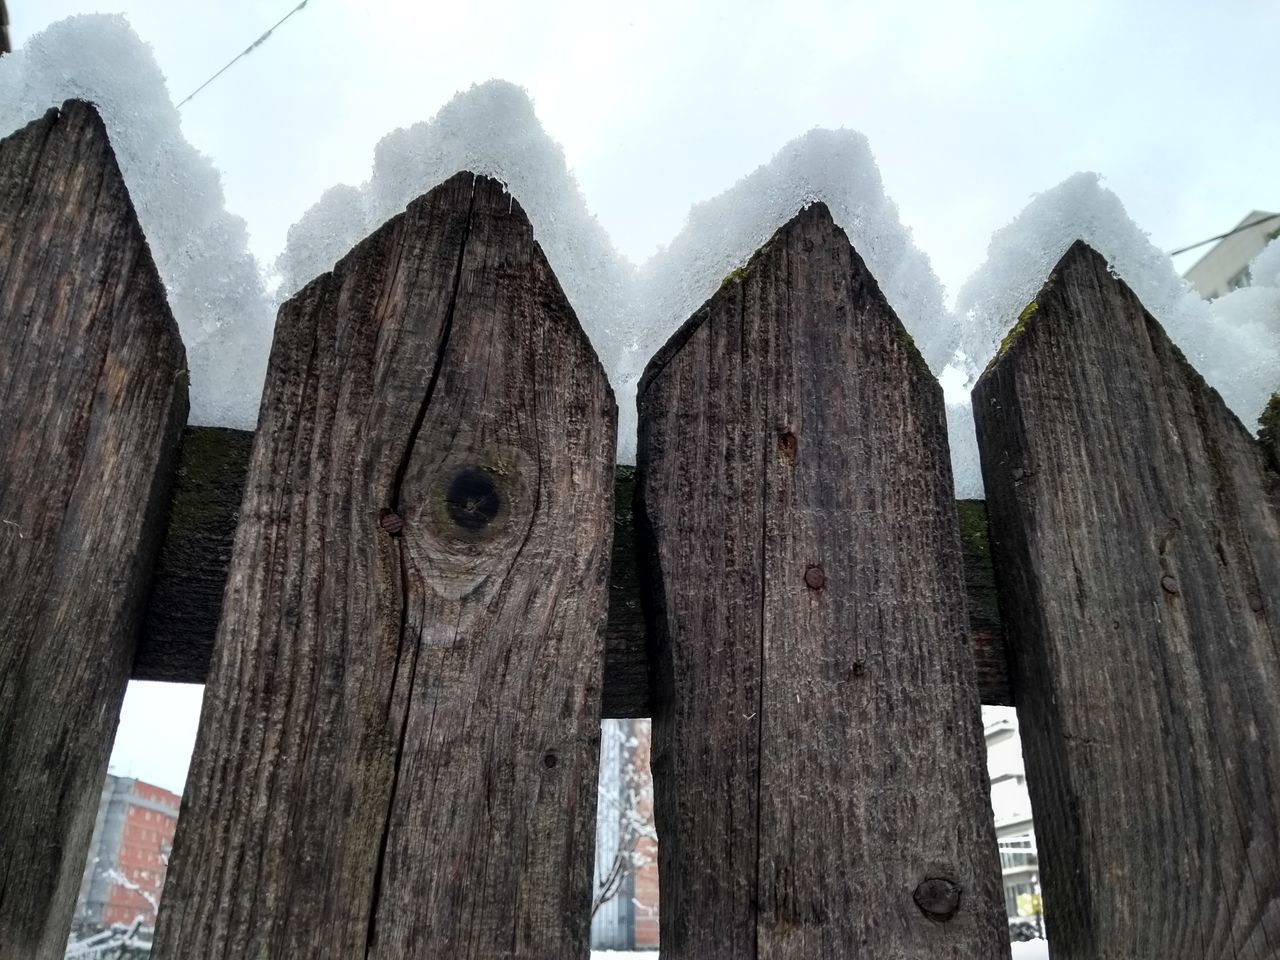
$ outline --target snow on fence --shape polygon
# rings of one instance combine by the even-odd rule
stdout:
[[[256,433],[187,428],[184,350],[101,123],[89,105],[73,101],[0,143],[0,520],[0,957],[62,957],[116,716],[129,675],[207,683],[205,705],[152,955],[162,957],[586,956],[590,914],[599,716],[653,716],[664,958],[867,956],[1008,956],[978,705],[1016,702],[1022,717],[1051,937],[1062,956],[1275,956],[1280,875],[1280,665],[1273,619],[1280,592],[1280,479],[1263,443],[1251,438],[1102,259],[1081,243],[1067,252],[974,390],[987,504],[954,502],[942,392],[857,253],[820,203],[800,211],[657,352],[640,384],[638,468],[614,470],[616,410],[608,382],[519,206],[496,181],[461,173],[414,201],[281,307]]]

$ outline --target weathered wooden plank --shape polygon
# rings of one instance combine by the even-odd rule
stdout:
[[[1057,958],[1268,958],[1280,956],[1280,658],[1274,617],[1280,597],[1280,483],[1264,466],[1261,449],[1098,254],[1080,242],[1069,250],[973,392],[1002,609],[1010,628],[1024,752],[1035,813],[1049,932]]]
[[[147,583],[161,535],[180,431],[188,410],[184,349],[101,120],[90,104],[70,101],[0,142],[0,439],[0,727],[0,957],[39,960],[63,955],[118,715],[136,645]]]
[[[494,181],[462,173],[417,200],[281,309],[201,724],[157,935],[157,958],[586,957],[594,830],[599,704],[610,544],[616,411],[607,380],[515,201]]]
[[[185,431],[169,526],[160,556],[133,675],[135,679],[204,683],[222,606],[222,594],[248,466],[252,432],[197,426]],[[615,519],[602,710],[602,717],[648,717],[650,713],[649,673],[644,621],[640,601],[632,510],[634,466],[616,466]],[[981,501],[958,501],[972,645],[977,666],[980,696],[986,704],[1012,704],[988,546],[985,507]]]
[[[638,488],[660,688],[655,701],[653,758],[662,891],[663,958],[1002,957],[1008,950],[973,663],[966,645],[964,586],[941,391],[848,240],[819,203],[792,220],[686,324],[649,365],[639,388]]]

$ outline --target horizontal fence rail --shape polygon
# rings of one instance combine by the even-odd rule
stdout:
[[[223,592],[253,444],[253,432],[215,427],[188,427],[184,433],[169,526],[163,540],[133,671],[134,679],[192,683],[205,683],[222,606]],[[647,717],[652,715],[648,642],[641,604],[633,514],[634,466],[616,466],[614,539],[610,576],[602,716],[606,718]],[[985,504],[975,499],[955,503],[960,522],[969,625],[969,640],[977,666],[979,693],[984,704],[1012,705],[988,542]]]

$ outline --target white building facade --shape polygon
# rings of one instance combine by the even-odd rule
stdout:
[[[1280,235],[1280,214],[1264,211],[1252,211],[1225,237],[1216,244],[1183,274],[1204,300],[1211,300],[1237,289],[1250,285],[1249,265],[1270,241]]]
[[[1030,899],[1040,895],[1038,857],[1030,802],[1015,711],[1011,708],[983,707],[983,713],[992,806],[1000,854],[1006,911],[1010,919],[1031,915],[1027,909]]]

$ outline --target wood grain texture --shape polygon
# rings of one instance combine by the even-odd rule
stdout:
[[[614,534],[609,590],[609,611],[606,634],[602,718],[650,717],[651,712],[649,664],[643,611],[641,603],[637,547],[633,510],[635,483],[635,466],[619,465],[616,468]]]
[[[961,534],[961,547],[969,623],[969,645],[973,655],[980,698],[984,705],[1012,706],[1015,702],[1013,686],[1009,674],[1005,646],[1004,630],[1000,617],[989,540],[987,515],[985,502],[980,500],[961,500],[956,502]]]
[[[1280,657],[1275,618],[1280,596],[1280,477],[1265,468],[1261,449],[1098,254],[1079,242],[1064,255],[1007,348],[976,384],[974,399],[1001,606],[1009,627],[1051,943],[1056,960],[1280,957]]]
[[[196,750],[157,933],[157,958],[586,958],[594,832],[600,681],[610,548],[616,411],[606,378],[516,203],[496,181],[461,173],[414,202],[281,308]]]
[[[175,484],[163,543],[157,560],[132,676],[140,680],[204,683],[207,679],[252,447],[253,432],[215,427],[187,427],[183,432]]]
[[[942,393],[864,265],[824,206],[816,203],[780,230],[743,271],[736,272],[651,362],[640,384],[639,497],[658,676],[653,755],[661,879],[663,959],[989,957],[1009,956],[973,663],[965,641],[968,627]]]
[[[133,673],[135,679],[205,683],[219,619],[234,533],[248,469],[253,432],[210,427],[188,427],[184,432],[177,483]],[[646,630],[641,605],[633,515],[634,466],[616,466],[615,511],[602,707],[603,718],[649,717],[651,712]],[[992,576],[985,507],[982,501],[958,501],[970,624],[970,642],[978,669],[979,693],[984,704],[1010,705],[1014,702],[1005,664],[1004,643]]]
[[[138,637],[144,594],[160,538],[179,436],[187,411],[185,355],[174,319],[99,116],[86,102],[70,101],[0,143],[0,513],[0,957],[42,960],[63,955],[118,715]]]

